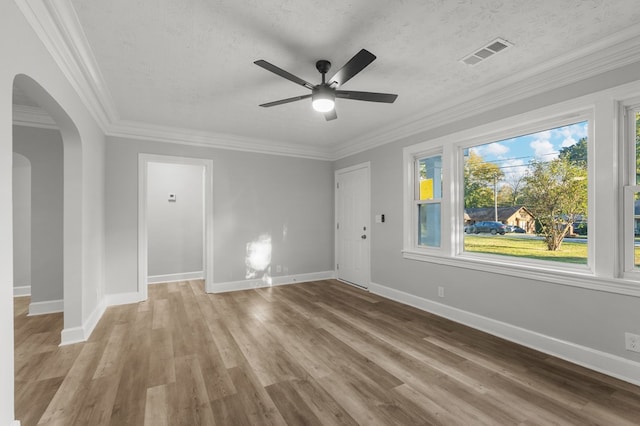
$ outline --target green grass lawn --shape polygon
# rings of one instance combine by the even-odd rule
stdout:
[[[546,245],[542,240],[523,237],[515,235],[480,236],[472,235],[464,235],[464,251],[471,252],[486,253],[519,257],[534,259],[547,260],[577,264],[587,264],[587,243],[563,242],[558,251],[551,251],[547,250]],[[636,259],[639,259],[639,252],[636,248]]]

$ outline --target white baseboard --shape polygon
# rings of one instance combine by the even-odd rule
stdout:
[[[74,327],[72,328],[64,328],[61,333],[61,341],[60,346],[63,346],[71,344],[84,342],[88,339],[85,336],[83,327]]]
[[[106,302],[104,297],[81,327],[66,328],[62,330],[60,346],[83,342],[85,342],[90,336],[106,309]]]
[[[459,309],[374,283],[370,283],[369,291],[380,296],[400,302],[502,338],[582,366],[636,385],[640,385],[640,363],[608,353],[562,340]]]
[[[335,277],[334,271],[323,271],[325,272],[320,272],[294,275],[271,277],[271,284],[262,279],[247,280],[231,282],[215,283],[205,290],[211,293],[219,293],[233,291],[253,289],[267,287],[299,283],[313,281],[331,279]]]
[[[19,420],[15,420],[11,422],[10,426],[21,426],[21,424]]]
[[[82,327],[76,327],[62,330],[60,346],[77,343],[84,342],[89,338],[105,311],[107,307],[135,303],[142,301],[140,294],[136,291],[131,293],[123,293],[119,294],[105,295],[100,303],[85,322]]]
[[[17,286],[13,287],[13,291],[14,297],[19,297],[30,296],[31,294],[31,287],[32,286],[29,285],[25,286]]]
[[[136,292],[132,292],[128,293],[110,294],[105,296],[106,303],[106,307],[123,305],[141,302],[143,300],[140,293]]]
[[[194,272],[181,273],[171,274],[158,275],[152,276],[148,276],[147,283],[152,284],[164,283],[182,281],[191,280],[204,279],[204,271],[196,271]]]
[[[33,302],[29,304],[29,311],[28,316],[33,316],[47,314],[63,312],[64,310],[64,300],[51,300],[53,301]]]

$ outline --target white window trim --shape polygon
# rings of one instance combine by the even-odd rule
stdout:
[[[621,124],[621,146],[620,151],[622,155],[621,163],[623,163],[622,172],[623,203],[624,207],[624,211],[622,215],[622,232],[621,239],[624,245],[622,251],[622,256],[623,261],[621,266],[623,278],[640,281],[640,270],[635,267],[635,219],[634,210],[635,193],[640,192],[640,183],[636,183],[636,161],[635,138],[636,129],[635,124],[635,112],[640,110],[640,98],[633,98],[621,103],[620,107],[622,111],[623,118]]]
[[[442,162],[442,151],[434,151],[420,155],[414,156],[413,173],[414,184],[413,201],[412,228],[414,232],[412,236],[412,243],[415,248],[431,250],[434,249],[440,249],[442,245],[442,233],[443,229],[442,224],[442,209],[444,194],[441,190],[441,197],[425,200],[419,200],[420,189],[416,182],[420,182],[419,171],[417,167],[419,160],[439,156],[441,157],[441,164]],[[439,245],[437,246],[420,245],[417,240],[418,235],[417,231],[419,226],[419,215],[416,213],[420,205],[427,205],[429,204],[438,204],[440,207],[440,220],[441,224]],[[441,182],[444,190],[444,182],[441,177]]]
[[[565,113],[561,116],[539,120],[509,129],[503,129],[496,133],[470,139],[456,144],[456,150],[458,166],[462,171],[464,164],[463,152],[467,149],[483,144],[491,143],[542,131],[549,129],[553,129],[579,122],[588,121],[588,142],[587,147],[589,159],[593,159],[593,129],[594,125],[593,114],[591,110],[572,112],[568,117]],[[531,259],[469,252],[465,252],[462,240],[457,246],[457,255],[462,258],[476,259],[491,259],[514,266],[521,265],[529,268],[581,273],[592,273],[593,269],[593,246],[592,237],[588,235],[587,246],[587,265],[580,265],[550,261],[538,261]],[[454,206],[454,210],[459,214],[458,222],[463,221],[464,201],[464,189],[461,183],[458,201]],[[593,161],[588,161],[588,182],[595,182]],[[589,185],[588,194],[589,201],[593,200],[593,185]],[[589,204],[587,217],[591,218],[594,214],[591,201]],[[462,184],[463,174],[459,171],[457,176]]]
[[[428,149],[409,153],[405,147],[403,154],[405,173],[404,197],[405,203],[403,218],[404,247],[410,247],[412,252],[428,255],[437,255],[442,249],[446,239],[443,231],[448,229],[445,223],[449,215],[444,211],[447,204],[446,187],[447,179],[445,175],[446,171],[443,152],[441,148],[435,149]],[[416,165],[418,160],[424,158],[433,157],[435,156],[441,156],[443,162],[442,169],[442,173],[443,191],[440,198],[433,200],[428,200],[418,201],[416,195],[418,190],[416,183],[419,179]],[[429,246],[419,245],[417,239],[418,233],[419,219],[416,213],[416,209],[419,204],[440,204],[441,208],[440,213],[441,213],[440,246]],[[410,206],[407,206],[406,200],[409,200]]]
[[[616,105],[624,104],[624,99],[640,96],[640,81],[638,81],[476,127],[403,148],[404,199],[403,248],[402,252],[405,259],[422,261],[552,283],[628,295],[640,296],[640,275],[631,277],[624,274],[621,257],[624,252],[624,243],[621,231],[612,236],[606,236],[608,232],[603,225],[598,231],[598,218],[596,214],[596,185],[602,191],[602,187],[612,188],[609,184],[619,182],[619,164],[609,165],[605,171],[597,170],[595,139],[604,137],[614,138],[611,146],[617,152],[622,136],[617,127],[622,119]],[[462,252],[463,242],[462,226],[463,220],[463,192],[462,177],[463,159],[461,153],[465,147],[501,140],[542,130],[541,126],[550,128],[589,119],[588,151],[589,207],[588,213],[590,230],[588,252],[588,265],[573,265],[550,261],[539,262],[504,256]],[[443,156],[443,185],[441,247],[436,248],[415,247],[413,237],[415,227],[412,216],[413,205],[414,165],[416,157],[441,151]],[[607,204],[607,218],[602,214],[603,206],[599,207],[601,223],[622,216],[623,196],[614,196],[613,213]],[[605,261],[595,258],[595,247],[600,240],[604,243],[598,252]]]

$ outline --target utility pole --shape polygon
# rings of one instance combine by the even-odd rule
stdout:
[[[497,223],[498,219],[497,198],[497,174],[494,174],[494,219]]]

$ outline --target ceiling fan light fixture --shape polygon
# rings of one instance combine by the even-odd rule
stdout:
[[[335,103],[332,99],[319,98],[312,101],[312,105],[314,109],[315,110],[319,112],[328,112],[334,109]]]
[[[312,98],[312,105],[313,109],[319,112],[328,112],[333,110],[335,106],[335,95],[334,91],[329,88],[325,86],[320,86],[313,89]]]
[[[387,103],[392,103],[397,99],[397,94],[338,90],[343,85],[369,65],[377,57],[365,49],[361,49],[358,53],[351,58],[332,78],[326,79],[326,74],[332,66],[328,60],[318,60],[315,67],[322,76],[321,84],[314,85],[262,59],[254,61],[256,65],[294,83],[311,90],[310,94],[292,97],[271,102],[260,104],[259,107],[271,107],[311,98],[313,110],[323,113],[326,122],[337,119],[337,114],[335,110],[335,97],[360,101]]]

